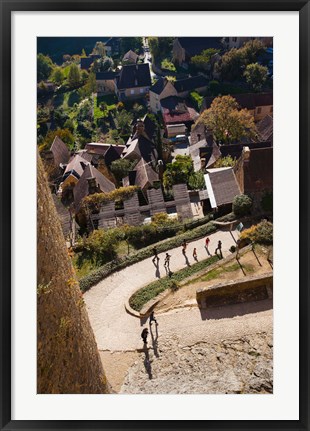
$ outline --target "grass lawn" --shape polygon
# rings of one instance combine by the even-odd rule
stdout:
[[[116,103],[118,103],[118,99],[115,95],[111,95],[99,96],[98,98],[97,94],[95,97],[94,95],[94,120],[101,118],[107,117],[110,110],[114,110],[116,107]],[[101,103],[106,103],[107,107],[107,109],[103,111],[99,108]]]

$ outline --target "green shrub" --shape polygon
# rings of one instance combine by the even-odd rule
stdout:
[[[204,98],[197,92],[194,91],[190,93],[190,98],[193,103],[198,110],[200,111],[200,110],[202,106],[203,100]]]
[[[250,197],[246,195],[237,195],[233,200],[232,208],[234,213],[238,216],[243,216],[249,214],[250,210],[252,206],[252,201]]]
[[[171,277],[168,276],[155,281],[151,283],[139,290],[130,298],[129,303],[132,308],[137,311],[140,311],[147,302],[155,297],[159,294],[168,289],[170,289],[174,291],[178,289],[178,283],[205,268],[218,261],[218,256],[213,256],[207,259],[196,263],[189,267],[184,268],[177,272],[171,275]]]
[[[249,229],[245,229],[241,234],[240,236],[240,240],[247,240],[260,244],[271,245],[273,242],[273,225],[272,223],[267,221],[268,220],[263,220],[263,221],[256,225],[251,226]]]

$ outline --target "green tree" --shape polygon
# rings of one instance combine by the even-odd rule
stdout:
[[[248,65],[247,64],[244,74],[246,81],[251,87],[254,91],[260,91],[262,88],[267,79],[268,72],[268,68],[257,63],[252,63]]]
[[[97,41],[93,49],[92,54],[96,55],[100,55],[101,57],[105,57],[106,55],[106,51],[105,44],[103,42],[99,41]]]
[[[222,57],[220,62],[216,66],[216,70],[220,72],[223,79],[231,81],[241,79],[243,74],[241,70],[249,64],[253,63],[257,60],[257,56],[263,51],[264,47],[261,41],[256,39],[246,42],[242,47],[238,49],[234,48],[226,52]]]
[[[142,37],[122,37],[120,43],[120,53],[122,57],[126,52],[130,50],[135,51],[133,52],[140,53],[141,51],[143,42]]]
[[[204,175],[202,171],[197,171],[199,172],[195,172],[190,175],[188,181],[188,185],[191,190],[200,190],[205,189],[205,182]]]
[[[233,211],[236,216],[243,216],[249,214],[250,210],[252,206],[252,201],[250,197],[246,195],[242,194],[237,196],[233,199],[232,207]]]
[[[219,50],[213,48],[209,48],[209,49],[204,50],[198,55],[192,57],[191,59],[191,63],[199,69],[207,70],[209,66],[212,56],[220,52]]]
[[[126,133],[130,132],[131,128],[131,123],[133,119],[133,114],[123,109],[116,114],[116,119],[118,126],[121,130],[122,133]]]
[[[127,159],[119,159],[112,162],[111,165],[110,169],[118,183],[120,184],[123,178],[127,176],[129,172],[132,168],[135,162],[131,161]]]
[[[232,96],[229,95],[225,96],[220,96],[214,99],[210,108],[206,110],[202,113],[197,121],[205,124],[208,128],[212,130],[215,138],[218,143],[231,143],[246,137],[255,137],[256,131],[254,120],[252,115],[245,109],[240,110],[237,101]]]
[[[68,82],[71,87],[77,87],[80,83],[81,78],[80,75],[80,71],[78,67],[75,63],[72,63],[70,66],[68,76]]]
[[[159,43],[158,37],[149,37],[148,40],[149,47],[153,57],[156,59],[158,58],[160,54]]]
[[[67,145],[69,149],[73,149],[75,141],[74,137],[70,130],[68,129],[63,129],[57,128],[57,130],[49,131],[48,132],[40,146],[40,151],[47,150],[49,149],[53,142],[55,137],[57,136]]]
[[[83,58],[87,57],[87,55],[85,49],[84,48],[82,49],[81,58]]]
[[[46,56],[41,53],[40,52],[37,56],[37,82],[43,81],[48,79],[53,71],[54,65],[52,61],[49,56]]]
[[[166,189],[171,189],[172,186],[176,184],[188,183],[190,176],[194,173],[193,162],[190,156],[177,155],[175,161],[166,165],[166,169],[163,176],[163,184]]]
[[[81,82],[85,84],[87,82],[89,74],[88,73],[86,70],[82,70],[81,73]]]
[[[217,160],[214,165],[214,168],[229,167],[234,167],[237,161],[236,158],[231,157],[233,156],[227,155],[229,156],[222,157]]]
[[[64,75],[62,69],[60,67],[56,67],[58,68],[55,68],[52,74],[52,80],[55,84],[59,85],[62,84],[62,83],[64,79]]]

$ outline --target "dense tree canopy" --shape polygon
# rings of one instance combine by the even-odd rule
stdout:
[[[198,55],[192,57],[191,60],[192,64],[196,66],[199,69],[207,70],[209,66],[212,56],[220,52],[219,50],[213,48],[209,48],[209,49],[204,50]]]
[[[232,81],[237,80],[242,78],[244,68],[249,64],[254,63],[257,59],[258,55],[263,51],[264,45],[257,39],[246,42],[240,49],[233,48],[225,53],[222,57],[221,61],[217,65],[217,70],[221,73],[222,79]]]
[[[248,214],[249,213],[252,206],[252,201],[250,197],[246,195],[241,194],[241,195],[235,197],[233,200],[232,208],[235,215],[239,216],[243,216]]]
[[[206,110],[202,113],[197,121],[205,124],[207,128],[211,129],[215,138],[218,143],[231,143],[239,140],[243,138],[247,138],[254,137],[256,133],[255,123],[253,117],[250,112],[245,109],[239,109],[239,106],[236,100],[232,96],[229,95],[225,96],[220,96],[214,99],[210,108]]]
[[[131,50],[137,53],[141,53],[139,52],[141,51],[143,42],[142,37],[123,37],[122,39],[121,37],[121,42],[120,46],[121,54],[123,55],[130,50]]]
[[[92,54],[99,55],[102,57],[104,57],[106,54],[106,48],[104,43],[100,41],[97,41],[93,49]]]
[[[80,83],[81,78],[80,75],[80,71],[78,67],[75,63],[73,63],[70,65],[68,77],[68,82],[71,87],[77,87]]]
[[[246,80],[246,81],[251,87],[254,91],[260,91],[262,88],[267,79],[268,72],[268,68],[257,63],[252,63],[248,65],[247,66],[244,73],[244,76]]]
[[[54,65],[52,61],[49,56],[46,56],[40,53],[37,56],[37,82],[43,81],[48,79],[53,71]]]
[[[52,80],[55,84],[59,85],[62,84],[63,80],[64,80],[64,76],[62,68],[58,67],[56,68],[55,68],[52,74]]]
[[[118,126],[120,129],[122,133],[127,133],[131,131],[131,123],[133,119],[133,114],[130,112],[128,112],[124,109],[122,110],[116,114],[116,119]]]
[[[119,183],[121,183],[122,179],[126,177],[127,176],[129,171],[133,169],[133,165],[137,162],[126,159],[119,159],[114,161],[113,161],[110,168],[114,176],[118,182]]]
[[[163,176],[163,184],[166,189],[170,189],[173,185],[178,184],[186,183],[187,184],[191,175],[194,174],[193,162],[190,156],[177,155],[175,161],[166,165],[166,170]]]

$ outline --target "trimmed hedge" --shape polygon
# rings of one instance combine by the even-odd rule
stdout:
[[[217,256],[212,256],[212,257],[196,263],[189,267],[186,267],[177,272],[172,274],[171,277],[168,276],[155,281],[142,288],[132,295],[129,301],[130,306],[136,311],[140,311],[145,304],[150,300],[154,298],[159,294],[168,289],[175,289],[179,282],[204,269],[213,264],[219,260]]]
[[[119,258],[112,262],[110,262],[91,272],[79,280],[80,288],[83,292],[87,291],[94,285],[114,272],[122,269],[128,266],[150,257],[153,255],[153,250],[155,243],[143,249],[138,251],[134,254],[123,258]],[[192,241],[207,235],[216,231],[216,228],[212,221],[189,231],[181,234],[169,239],[155,244],[159,253],[165,252],[171,249],[181,246],[184,240],[188,242]]]

